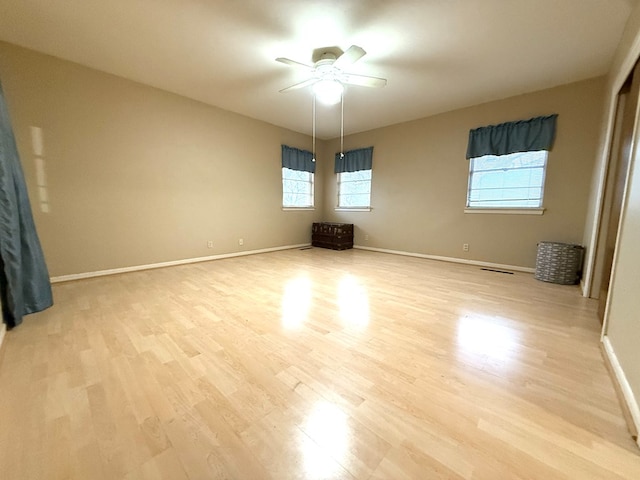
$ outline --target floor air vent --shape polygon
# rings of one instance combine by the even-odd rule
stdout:
[[[499,270],[486,268],[481,268],[481,270],[493,272],[497,273],[508,274],[513,275],[513,272]]]

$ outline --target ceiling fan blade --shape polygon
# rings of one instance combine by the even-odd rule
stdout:
[[[310,78],[308,79],[303,81],[285,88],[278,91],[281,93],[285,93],[289,91],[299,89],[315,83],[320,79],[317,78]]]
[[[378,88],[383,87],[387,84],[387,80],[383,78],[363,75],[351,74],[343,74],[341,80],[343,83],[360,86],[371,87]]]
[[[338,68],[342,68],[349,65],[353,64],[365,55],[366,51],[357,45],[353,45],[347,49],[341,56],[337,58],[333,65]]]
[[[287,58],[279,57],[275,59],[277,61],[284,64],[296,67],[302,67],[312,71],[313,67],[314,66],[307,65],[303,63],[293,60]]]

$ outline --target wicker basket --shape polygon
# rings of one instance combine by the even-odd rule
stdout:
[[[579,245],[553,242],[541,242],[538,244],[536,264],[535,279],[543,281],[566,285],[573,285],[579,282],[581,275],[584,247]]]

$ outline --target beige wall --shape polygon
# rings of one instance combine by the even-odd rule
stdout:
[[[56,276],[310,242],[310,224],[319,218],[322,210],[322,188],[316,190],[316,211],[281,211],[280,144],[309,148],[311,141],[309,137],[120,78],[0,42],[0,76],[6,96],[32,202],[35,219],[51,275]],[[30,132],[32,126],[42,128],[50,213],[41,212]],[[214,240],[214,249],[207,248],[207,240]],[[322,184],[322,174],[318,174],[315,182]],[[238,245],[238,238],[244,238],[244,247]]]
[[[619,368],[617,372],[637,428],[640,429],[640,296],[640,276],[638,272],[640,265],[640,169],[638,162],[640,143],[640,123],[636,117],[636,130],[633,150],[614,263],[614,269],[609,295],[608,310],[605,320],[605,339],[617,361]],[[640,4],[631,15],[618,50],[610,73],[606,92],[610,107],[606,117],[608,121],[603,124],[606,139],[600,152],[600,171],[607,157],[608,150],[606,146],[610,140],[614,101],[621,84],[631,71],[640,54]],[[598,217],[594,214],[593,225],[597,224]],[[594,190],[593,195],[598,196],[599,190]]]
[[[335,212],[336,190],[332,156],[339,148],[339,140],[329,141],[325,163],[325,218],[353,223],[356,227],[356,243],[364,246],[533,268],[535,264],[536,248],[539,241],[553,241],[581,243],[582,239],[593,164],[595,159],[603,103],[604,79],[599,78],[459,110],[435,116],[349,136],[345,140],[345,150],[374,145],[371,212]],[[543,216],[525,215],[464,214],[468,177],[468,163],[465,158],[469,130],[481,126],[551,114],[559,113],[556,143],[549,155],[544,204],[546,210]],[[462,251],[463,242],[471,244],[468,254]]]

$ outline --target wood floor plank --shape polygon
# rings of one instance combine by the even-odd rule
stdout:
[[[357,250],[337,251],[314,249],[286,251],[54,284],[55,307],[28,317],[20,327],[7,333],[0,357],[0,477],[4,480],[91,479],[119,480],[156,479],[194,480],[199,479],[346,479],[565,480],[584,479],[637,480],[640,476],[640,453],[628,432],[600,351],[596,303],[581,296],[578,287],[541,283],[528,274],[505,275],[469,266]]]

